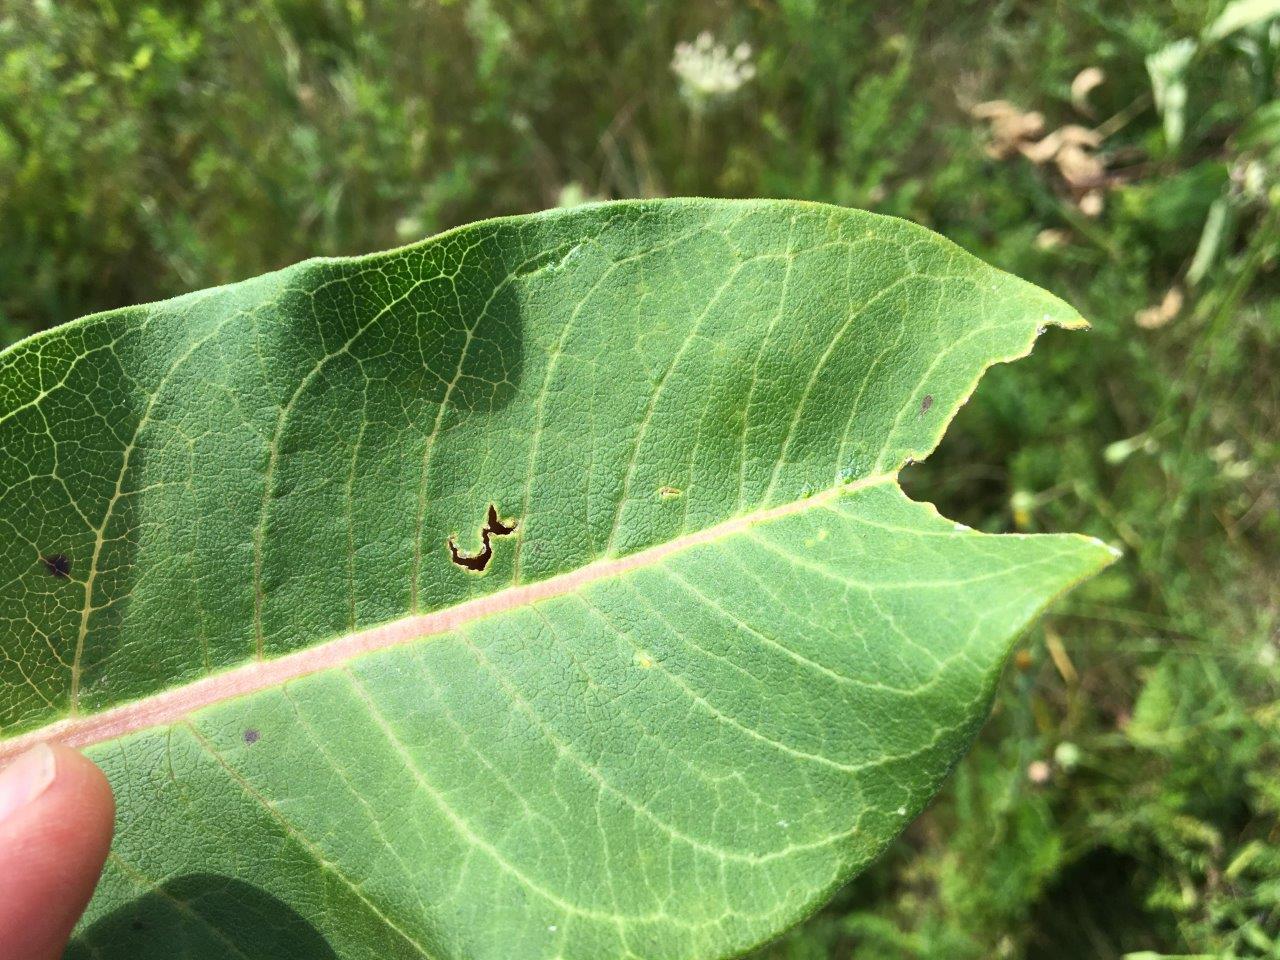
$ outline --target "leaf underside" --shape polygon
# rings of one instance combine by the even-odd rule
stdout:
[[[1104,545],[1076,536],[987,536],[956,526],[899,491],[897,470],[929,453],[987,365],[1025,355],[1045,324],[1082,325],[1071,308],[919,227],[866,213],[796,202],[676,200],[617,203],[478,223],[388,254],[304,263],[244,283],[82,319],[0,353],[0,758],[47,734],[83,744],[113,781],[121,811],[113,855],[69,955],[99,958],[717,958],[737,955],[794,924],[879,853],[926,802],[977,731],[1013,638],[1054,597],[1111,560]]]

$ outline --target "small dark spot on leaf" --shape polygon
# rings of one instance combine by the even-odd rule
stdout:
[[[56,554],[45,557],[42,557],[42,561],[49,574],[60,579],[66,579],[70,576],[72,565],[70,558],[63,554]]]
[[[251,745],[259,741],[261,737],[260,733],[257,729],[249,728],[243,732],[243,739],[245,743]]]
[[[495,505],[489,504],[486,522],[480,532],[483,547],[478,553],[469,555],[461,552],[457,547],[454,537],[448,538],[447,545],[453,562],[461,567],[478,572],[484,572],[493,555],[491,536],[507,536],[515,531],[517,524],[513,521],[509,524],[502,522]]]
[[[133,919],[130,924],[132,930],[140,932],[146,930],[146,925],[141,919]]]
[[[920,410],[921,416],[927,414],[933,404],[934,399],[932,395],[925,395],[922,400]]]

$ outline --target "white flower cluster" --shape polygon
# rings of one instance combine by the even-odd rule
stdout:
[[[671,66],[680,82],[682,96],[695,105],[730,96],[755,76],[756,70],[751,60],[752,50],[748,44],[740,43],[731,53],[724,44],[717,43],[711,33],[703,31],[692,43],[682,42],[676,45]]]

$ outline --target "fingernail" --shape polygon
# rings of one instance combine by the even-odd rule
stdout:
[[[0,823],[43,794],[55,778],[56,771],[56,757],[47,744],[40,743],[0,770]]]

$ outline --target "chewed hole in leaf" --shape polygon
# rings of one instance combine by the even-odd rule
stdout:
[[[488,508],[487,527],[488,531],[494,535],[503,536],[513,533],[516,528],[514,520],[509,524],[503,523],[498,514],[496,507],[491,503]]]
[[[452,560],[456,565],[475,572],[484,572],[493,556],[492,536],[508,536],[515,531],[517,526],[516,521],[504,522],[501,518],[495,505],[490,503],[485,525],[480,530],[482,546],[479,552],[472,554],[466,554],[459,550],[456,543],[456,538],[452,536],[448,539],[447,544]]]

